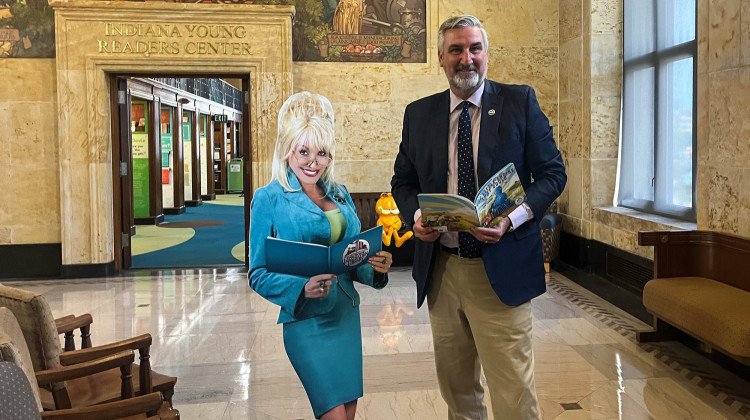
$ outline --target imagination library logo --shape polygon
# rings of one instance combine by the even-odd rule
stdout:
[[[251,55],[250,44],[241,41],[245,39],[247,31],[244,25],[176,24],[110,23],[104,23],[104,39],[97,40],[99,53],[115,54],[170,55],[186,54],[191,55]]]

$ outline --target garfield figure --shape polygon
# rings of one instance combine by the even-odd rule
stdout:
[[[383,244],[390,247],[392,236],[395,240],[395,246],[399,247],[407,240],[413,236],[413,231],[407,231],[403,236],[399,236],[398,232],[402,225],[399,215],[399,211],[394,199],[390,193],[382,193],[380,198],[376,201],[376,211],[379,216],[377,223],[378,226],[383,225]]]

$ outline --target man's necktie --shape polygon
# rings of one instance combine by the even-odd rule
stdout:
[[[470,102],[464,101],[462,104],[462,111],[459,118],[457,143],[458,157],[458,194],[469,199],[473,202],[476,194],[473,155],[471,121],[469,113]],[[481,244],[469,232],[459,232],[459,255],[462,257],[475,258],[480,256]]]

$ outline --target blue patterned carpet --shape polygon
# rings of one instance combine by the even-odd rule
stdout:
[[[194,225],[195,234],[192,238],[178,245],[139,255],[133,255],[131,268],[180,267],[200,267],[244,264],[231,253],[233,248],[244,241],[244,219],[242,206],[212,204],[207,202],[200,206],[187,208],[185,213],[178,215],[165,215],[164,223],[159,226],[159,230],[164,229],[167,235],[170,228],[164,226],[170,223],[177,223],[182,227]]]

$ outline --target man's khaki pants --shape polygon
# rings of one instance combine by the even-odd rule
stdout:
[[[466,419],[470,420],[487,419],[487,409],[483,402],[484,391],[480,381],[480,373],[483,368],[491,398],[494,420],[535,420],[540,418],[540,414],[534,382],[534,358],[531,344],[532,326],[529,301],[516,307],[504,305],[499,299],[489,283],[481,258],[471,259],[462,258],[441,250],[433,272],[433,279],[427,295],[434,345],[437,372],[441,393],[448,406],[450,420]]]

